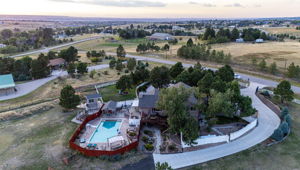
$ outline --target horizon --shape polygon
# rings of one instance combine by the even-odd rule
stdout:
[[[209,18],[213,19],[226,18],[271,18],[292,17],[299,16],[300,2],[299,0],[278,0],[274,1],[268,0],[263,1],[257,0],[237,0],[233,1],[221,0],[166,0],[162,2],[154,0],[96,0],[29,0],[25,1],[17,0],[11,0],[2,3],[0,7],[0,15],[27,15],[50,16],[88,17],[105,18]]]

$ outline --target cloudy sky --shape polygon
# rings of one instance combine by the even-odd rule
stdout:
[[[183,17],[206,18],[226,18],[263,17],[283,17],[300,16],[300,0],[5,0],[1,0],[0,7],[0,14],[15,14],[38,15],[60,15],[71,16],[94,17],[121,17],[125,18],[127,17],[138,18],[142,17],[155,18],[164,18],[168,17],[177,18]]]

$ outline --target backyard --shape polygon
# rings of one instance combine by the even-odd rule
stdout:
[[[104,101],[105,102],[109,101],[110,100],[116,101],[133,100],[135,97],[136,99],[135,88],[135,87],[129,90],[127,90],[128,94],[119,94],[119,90],[118,89],[117,90],[115,85],[111,85],[113,86],[108,86],[100,89],[100,94],[101,94]]]

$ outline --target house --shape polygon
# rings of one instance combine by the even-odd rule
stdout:
[[[115,113],[117,110],[117,102],[113,101],[110,101],[106,103],[102,109],[102,112],[105,113]]]
[[[50,70],[55,70],[59,69],[64,66],[66,65],[66,61],[62,58],[55,58],[57,59],[53,59],[49,60],[48,68],[49,67],[52,69]]]
[[[0,48],[5,48],[7,45],[4,44],[0,44]]]
[[[155,33],[148,37],[149,40],[172,40],[175,38],[171,35],[166,33]]]
[[[86,108],[85,106],[87,112],[90,113],[94,113],[98,111],[99,111],[100,107],[101,108],[103,101],[102,96],[100,94],[96,93],[97,94],[90,94],[85,96],[86,100],[86,106],[85,104]]]
[[[262,39],[257,39],[256,38],[255,43],[263,43],[265,41]]]
[[[8,95],[14,93],[16,91],[15,86],[16,86],[14,82],[12,74],[8,74],[4,75],[0,75],[0,96]]]
[[[236,39],[236,43],[243,43],[244,41],[244,39],[242,38],[238,38],[240,39]]]
[[[159,99],[159,89],[154,88],[152,85],[148,87],[145,92],[140,92],[139,95],[139,101],[138,105],[139,111],[145,115],[155,115],[159,114],[161,116],[166,116],[164,112],[157,109],[156,106],[157,102]],[[186,104],[189,109],[190,114],[196,119],[198,120],[198,112],[195,107],[198,101],[194,95],[193,92],[189,97],[187,102]],[[193,88],[188,85],[184,83],[180,82],[178,83],[169,85],[168,88],[176,88],[183,87],[188,89]]]
[[[176,26],[172,26],[172,31],[184,31],[185,29],[185,28],[178,26],[174,25]]]

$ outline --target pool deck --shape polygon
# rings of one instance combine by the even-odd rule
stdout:
[[[124,139],[125,140],[123,146],[129,145],[132,141],[128,138],[127,133],[128,130],[133,128],[129,125],[129,120],[130,114],[128,109],[123,109],[113,114],[105,114],[101,115],[101,117],[95,119],[87,123],[86,128],[81,132],[80,139],[84,139],[85,141],[85,143],[80,143],[80,142],[79,138],[77,142],[78,142],[80,146],[85,148],[89,144],[90,139],[101,122],[104,121],[110,120],[117,121],[122,121],[119,129],[121,133],[120,134]],[[92,144],[97,144],[96,150],[104,150],[109,151],[113,150],[108,144],[107,142],[103,143],[99,142],[96,143],[90,143]]]

